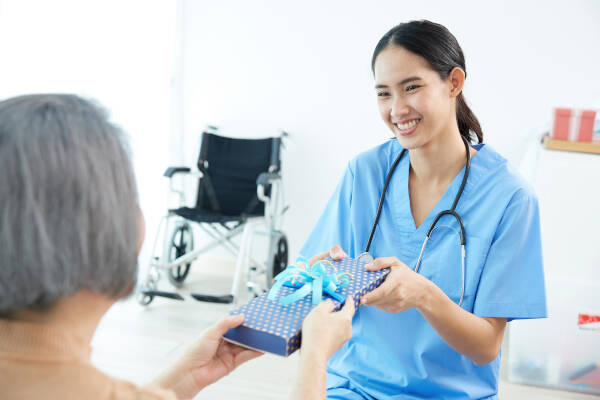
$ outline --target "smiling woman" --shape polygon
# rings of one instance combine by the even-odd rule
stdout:
[[[500,347],[507,321],[518,318],[540,318],[546,316],[545,295],[540,239],[539,212],[535,195],[531,189],[497,152],[483,142],[483,134],[478,121],[466,104],[462,95],[466,72],[463,53],[455,37],[444,26],[428,21],[414,21],[398,25],[383,36],[375,48],[372,61],[378,105],[381,117],[396,138],[363,153],[350,162],[345,174],[300,253],[314,261],[329,256],[337,258],[347,253],[353,257],[371,254],[377,258],[365,268],[372,271],[391,268],[382,286],[363,297],[353,322],[354,337],[332,357],[328,365],[328,399],[497,398]]]

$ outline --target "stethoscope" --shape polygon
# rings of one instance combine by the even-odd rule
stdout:
[[[470,150],[467,141],[463,138],[466,150],[466,161],[465,172],[458,192],[450,209],[438,213],[428,230],[421,249],[414,271],[418,273],[426,245],[440,218],[446,215],[452,215],[458,223],[460,230],[459,234],[460,240],[462,261],[461,262],[462,282],[460,299],[458,305],[461,306],[463,300],[465,284],[466,234],[460,215],[455,211],[459,200],[462,194],[469,175],[470,165]],[[386,177],[382,193],[380,197],[376,216],[372,226],[367,244],[365,250],[358,258],[358,262],[370,263],[375,260],[369,251],[380,216],[385,196],[389,182],[393,173],[406,151],[404,148],[395,160],[391,168]]]

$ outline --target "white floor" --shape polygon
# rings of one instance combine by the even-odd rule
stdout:
[[[157,298],[147,307],[141,307],[133,297],[113,306],[101,321],[93,341],[92,363],[110,375],[142,385],[148,382],[179,355],[184,346],[197,337],[202,330],[227,313],[230,306],[202,303],[189,299],[183,302]],[[243,365],[225,378],[201,392],[195,399],[259,400],[280,399],[287,398],[297,370],[298,358],[295,354],[288,358],[266,355]],[[205,259],[196,263],[186,282],[186,289],[217,294],[228,294],[232,263],[225,260]],[[595,399],[599,396],[552,390],[514,384],[501,380],[499,387],[500,398],[504,400],[520,399],[541,400],[566,399]],[[170,288],[163,277],[164,288]]]

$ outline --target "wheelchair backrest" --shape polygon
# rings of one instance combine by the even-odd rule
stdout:
[[[259,174],[265,172],[278,172],[281,166],[280,157],[281,138],[249,139],[230,138],[203,131],[198,167],[204,176],[199,183],[196,208],[209,210],[228,215],[264,215],[264,204],[258,200],[256,180]],[[270,188],[266,188],[265,194],[270,195]]]

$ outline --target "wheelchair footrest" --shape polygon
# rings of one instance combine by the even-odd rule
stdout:
[[[231,295],[216,296],[193,293],[189,294],[196,300],[204,302],[218,303],[225,304],[229,304],[233,303],[234,297]]]
[[[153,290],[142,290],[142,293],[146,295],[163,297],[172,299],[177,300],[183,301],[184,299],[180,294],[176,293],[163,291]]]

